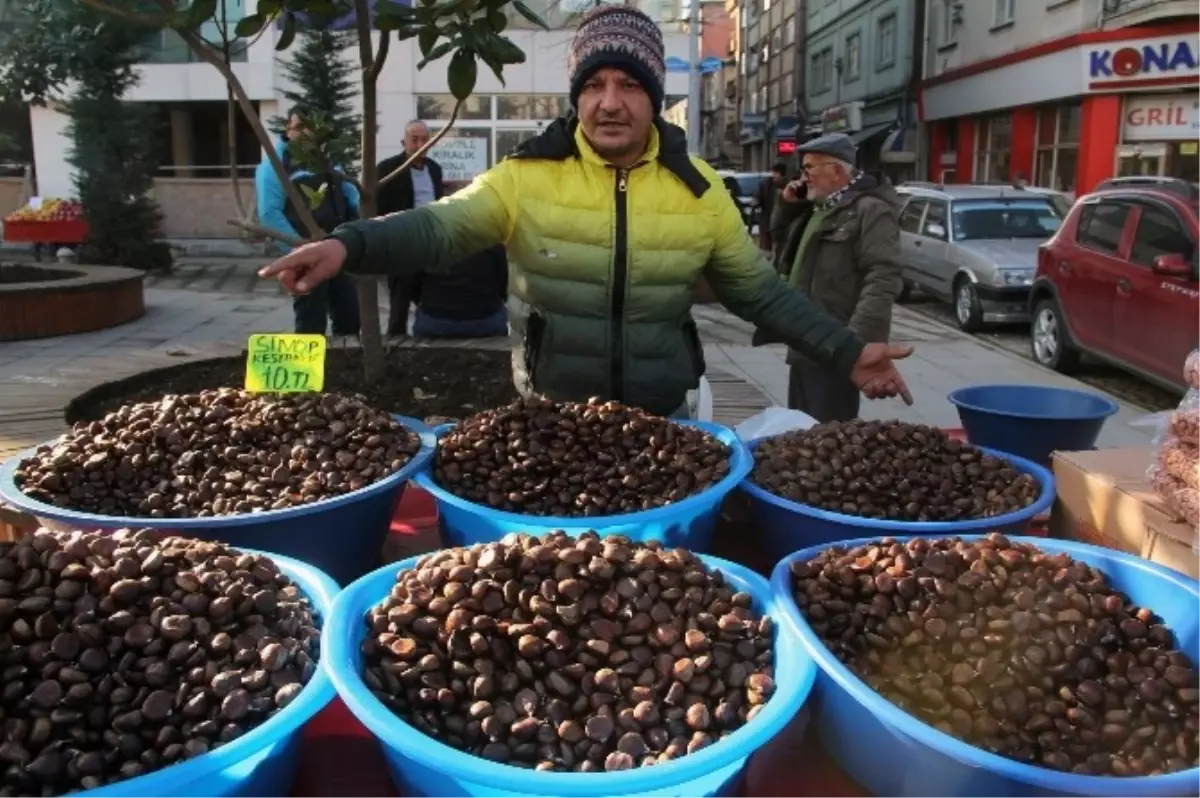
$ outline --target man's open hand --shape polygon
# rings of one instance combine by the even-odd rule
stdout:
[[[341,269],[347,256],[347,250],[341,242],[335,239],[326,239],[299,247],[290,253],[259,270],[259,276],[264,278],[277,277],[286,290],[292,294],[307,294],[319,285],[333,278]]]
[[[879,399],[900,396],[907,405],[913,405],[913,398],[903,378],[892,361],[905,358],[912,354],[913,348],[909,346],[896,346],[880,343],[867,343],[850,374],[851,379],[864,395],[871,399]]]

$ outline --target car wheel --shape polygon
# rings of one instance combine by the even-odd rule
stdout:
[[[954,295],[954,307],[956,320],[959,326],[964,332],[973,333],[978,331],[982,326],[982,310],[976,289],[971,280],[965,277],[961,277],[955,282]]]
[[[1036,304],[1032,317],[1030,335],[1032,358],[1041,365],[1061,373],[1070,373],[1077,368],[1080,358],[1079,350],[1071,343],[1061,310],[1053,299],[1045,298]]]

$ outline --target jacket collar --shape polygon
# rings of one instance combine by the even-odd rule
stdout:
[[[588,143],[576,118],[573,113],[552,122],[540,135],[519,144],[510,157],[517,159],[564,160],[573,157],[597,166],[610,166]],[[657,117],[654,122],[645,161],[656,161],[685,184],[695,197],[699,198],[711,187],[709,182],[693,164],[687,150],[686,133],[680,128]]]

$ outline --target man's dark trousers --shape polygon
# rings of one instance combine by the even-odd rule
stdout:
[[[342,272],[330,280],[318,286],[308,294],[295,297],[293,302],[296,333],[325,335],[327,327],[327,319],[332,318],[332,334],[342,336],[359,334],[360,318],[355,283],[352,277]]]
[[[795,363],[790,366],[788,388],[788,408],[804,412],[821,423],[833,421],[849,421],[859,416],[861,397],[859,389],[847,378],[833,373],[827,368],[807,363]]]

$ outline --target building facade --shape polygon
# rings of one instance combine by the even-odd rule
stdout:
[[[156,105],[161,121],[162,169],[154,190],[166,217],[163,230],[168,238],[228,238],[231,234],[227,220],[237,213],[227,174],[234,163],[247,178],[262,156],[256,139],[241,115],[235,116],[237,152],[229,152],[225,81],[211,65],[197,61],[169,32],[148,43],[146,59],[138,68],[141,80],[128,99]],[[566,56],[578,14],[595,4],[578,0],[532,0],[527,4],[542,13],[553,29],[539,31],[515,13],[505,34],[527,54],[525,63],[506,67],[503,86],[488,69],[479,69],[476,91],[463,108],[453,130],[431,154],[445,164],[447,180],[468,181],[494,164],[521,141],[534,135],[568,108]],[[402,151],[403,129],[409,120],[422,119],[435,131],[447,124],[453,105],[447,82],[445,58],[418,70],[421,55],[415,39],[394,41],[378,82],[378,154],[381,159]],[[67,160],[66,116],[54,105],[28,109],[38,194],[48,197],[67,197],[73,195],[72,172]],[[271,30],[236,57],[232,66],[265,122],[286,112],[282,93],[286,86],[274,44],[277,30]],[[679,3],[662,0],[647,10],[662,21],[667,57],[688,58],[688,37],[679,27]],[[667,74],[668,104],[687,95],[687,73]],[[225,0],[232,20],[247,13],[244,0]],[[242,192],[252,207],[252,180],[243,180]],[[357,48],[350,48],[343,56],[357,64]]]
[[[798,42],[800,0],[743,0],[739,10],[739,34],[742,46],[738,53],[738,98],[740,125],[739,140],[743,148],[742,168],[749,171],[765,171],[778,159],[794,152],[800,124],[797,114],[797,96],[799,92],[797,48]]]
[[[849,135],[859,147],[859,166],[886,171],[895,183],[914,178],[918,172],[918,115],[915,75],[919,77],[922,30],[923,6],[914,0],[810,0],[806,10],[804,109],[808,118],[807,135],[841,132]]]
[[[922,116],[927,124],[927,177],[938,182],[1009,182],[1022,179],[1033,185],[1083,194],[1113,175],[1153,174],[1200,180],[1197,139],[1200,134],[1198,19],[1196,3],[1155,0],[1087,0],[964,2],[953,0],[929,0],[927,12],[930,39],[921,91]]]

